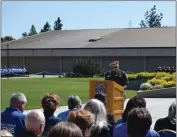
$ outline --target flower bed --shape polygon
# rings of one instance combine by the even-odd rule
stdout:
[[[151,79],[146,82],[141,84],[140,87],[141,90],[146,91],[146,90],[159,89],[165,88],[176,87],[176,73],[171,74],[167,73],[156,73],[155,77]]]

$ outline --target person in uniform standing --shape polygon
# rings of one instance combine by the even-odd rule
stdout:
[[[110,80],[114,81],[118,84],[122,86],[124,89],[124,102],[126,99],[126,93],[125,89],[128,84],[129,83],[127,74],[126,72],[119,69],[119,61],[115,61],[109,64],[112,70],[107,72],[105,76],[105,80]]]

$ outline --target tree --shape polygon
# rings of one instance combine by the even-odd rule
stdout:
[[[26,32],[22,33],[22,35],[23,37],[27,37],[28,36],[27,32]]]
[[[61,20],[59,16],[58,18],[54,23],[54,30],[62,30],[62,29],[63,23],[62,25]]]
[[[41,28],[41,33],[44,32],[50,31],[51,30],[50,27],[51,27],[49,23],[47,21],[43,28],[42,30]]]
[[[34,25],[32,25],[30,31],[28,35],[30,36],[38,34],[37,33],[36,29]]]
[[[161,22],[163,18],[163,14],[162,13],[158,14],[156,12],[156,6],[154,5],[152,9],[151,7],[151,10],[146,12],[144,16],[145,16],[145,20],[143,20],[140,22],[140,26],[143,27],[162,27],[162,26]]]
[[[4,37],[5,38],[1,37],[1,43],[14,40],[16,39],[11,36],[6,36]]]

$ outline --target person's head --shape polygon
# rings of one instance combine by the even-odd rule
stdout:
[[[13,94],[12,95],[10,101],[10,107],[16,108],[20,110],[21,112],[25,112],[24,111],[27,105],[27,100],[24,94],[22,93],[15,93]]]
[[[72,95],[68,97],[68,109],[72,110],[73,109],[80,109],[82,106],[82,102],[80,98],[78,97],[80,96],[76,96]]]
[[[13,137],[13,136],[9,131],[5,130],[1,130],[0,136],[3,137]]]
[[[45,119],[44,115],[41,111],[33,110],[28,113],[26,118],[25,121],[26,130],[29,132],[39,135],[40,135],[44,132],[45,124]]]
[[[128,115],[127,122],[127,129],[129,137],[145,137],[146,135],[150,129],[150,127],[152,123],[152,118],[150,114],[146,108],[135,108],[131,110]]]
[[[73,123],[65,121],[66,122],[61,122],[52,127],[49,132],[47,136],[48,137],[83,137],[81,129],[79,127]]]
[[[168,117],[170,121],[172,124],[176,124],[176,102],[174,102],[170,105],[168,113]]]
[[[68,117],[68,121],[73,123],[76,124],[82,131],[84,135],[85,133],[85,131],[90,128],[93,123],[94,125],[95,119],[94,115],[90,112],[86,110],[80,110],[78,111],[74,111],[70,112],[69,116]]]
[[[45,94],[41,101],[41,102],[44,112],[45,113],[53,115],[57,108],[57,107],[59,104],[60,97],[58,95],[54,94],[46,93],[48,94]]]
[[[110,64],[111,69],[112,67],[112,71],[117,72],[119,69],[119,61],[115,61],[111,63]]]
[[[92,99],[88,101],[84,107],[84,111],[85,110],[89,111],[95,115],[95,124],[99,126],[99,127],[103,127],[103,126],[107,125],[107,114],[104,104],[100,101],[96,99]]]
[[[105,106],[107,102],[106,98],[106,95],[102,93],[96,93],[94,97],[94,99],[96,99],[100,101],[101,101]]]
[[[131,109],[138,107],[142,108],[146,108],[146,102],[144,98],[136,96],[133,97],[128,101],[125,109],[122,115],[122,118],[124,122],[127,120],[128,113],[132,110]]]

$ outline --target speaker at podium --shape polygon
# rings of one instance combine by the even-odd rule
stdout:
[[[110,80],[102,80],[104,81],[98,80],[92,80],[90,81],[89,98],[92,99],[93,99],[96,93],[99,93],[106,94],[107,104],[106,103],[106,108],[108,113],[112,113],[114,116],[116,122],[122,115],[124,110],[124,88],[115,82]]]

